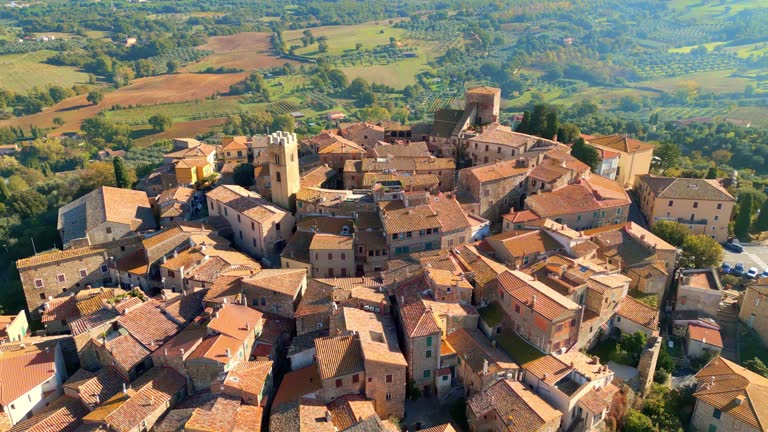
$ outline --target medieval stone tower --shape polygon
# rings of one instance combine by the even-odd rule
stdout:
[[[295,198],[300,186],[299,160],[298,153],[298,143],[296,135],[297,134],[279,131],[269,135],[270,174],[272,198],[273,202],[283,208],[291,211],[295,211]]]
[[[469,111],[476,109],[475,117],[471,122],[478,125],[483,125],[499,121],[501,94],[501,89],[492,87],[482,86],[468,89],[465,93],[465,111]]]

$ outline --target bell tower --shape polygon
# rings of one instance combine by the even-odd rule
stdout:
[[[300,181],[298,151],[298,141],[295,133],[291,133],[279,131],[269,135],[270,174],[272,197],[272,201],[279,206],[294,213],[295,211],[295,198],[300,186]]]

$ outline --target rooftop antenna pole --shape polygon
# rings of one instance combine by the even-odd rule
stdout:
[[[37,254],[34,239],[35,238],[31,237],[32,247],[33,245],[33,251],[35,255]]]

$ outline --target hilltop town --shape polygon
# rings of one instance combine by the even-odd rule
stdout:
[[[599,165],[593,168],[572,155],[573,145],[518,132],[499,123],[501,89],[482,86],[466,90],[463,109],[439,109],[432,123],[406,126],[395,122],[342,124],[305,139],[284,131],[254,136],[228,136],[215,143],[179,136],[159,167],[131,189],[102,186],[59,208],[57,228],[62,248],[44,251],[16,262],[28,308],[1,318],[0,395],[2,431],[402,431],[614,431],[645,398],[655,398],[676,364],[699,365],[688,377],[692,390],[691,426],[697,430],[767,430],[766,378],[740,365],[734,333],[739,318],[765,335],[768,313],[758,306],[767,289],[759,281],[740,294],[720,280],[720,273],[652,232],[650,225],[679,222],[695,237],[726,243],[735,200],[720,179],[668,178],[651,174],[654,146],[622,135],[580,137],[600,153]],[[239,183],[243,165],[254,168],[245,187]]]

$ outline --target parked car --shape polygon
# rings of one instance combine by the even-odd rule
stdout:
[[[757,277],[758,273],[758,269],[755,267],[750,267],[746,274],[746,277],[750,279],[754,279]]]
[[[736,253],[740,253],[744,250],[742,245],[741,244],[734,241],[735,242],[731,242],[725,243],[724,248],[732,252]]]
[[[744,272],[744,267],[743,263],[737,263],[731,271],[730,275],[731,274],[735,276],[742,276]]]
[[[730,265],[730,264],[724,262],[721,267],[723,274],[730,274],[732,270],[732,268]]]
[[[768,268],[766,268],[759,276],[759,278],[768,278]]]

